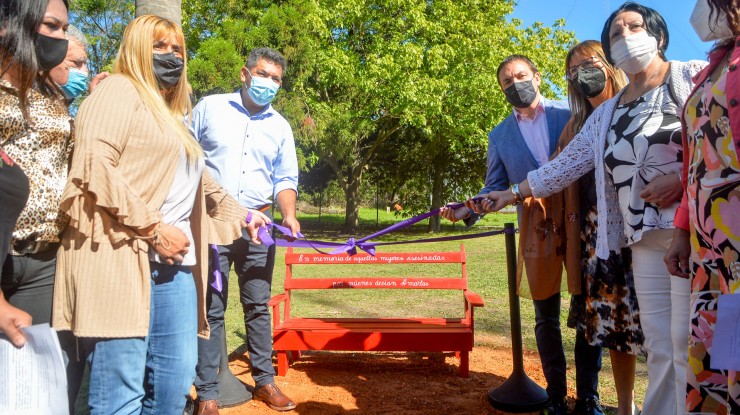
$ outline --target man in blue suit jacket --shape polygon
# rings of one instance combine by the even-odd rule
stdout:
[[[500,86],[508,101],[513,107],[512,114],[495,127],[488,135],[489,140],[486,181],[478,196],[485,196],[491,191],[502,191],[526,179],[529,171],[534,170],[547,162],[551,153],[555,150],[562,131],[570,117],[567,101],[550,101],[540,95],[541,76],[532,61],[523,55],[510,55],[498,66],[497,75]],[[566,414],[566,363],[560,328],[560,292],[546,299],[533,301],[536,321],[535,334],[547,385],[549,399],[548,407],[542,412],[548,414]],[[601,349],[577,341],[576,354],[577,387],[580,398],[597,398],[598,374],[601,367]],[[468,227],[480,217],[474,212],[481,212],[480,208],[470,199],[465,207],[455,211],[443,210],[442,216],[451,220],[464,219]],[[537,275],[536,278],[560,278],[560,270],[553,270],[554,275]]]

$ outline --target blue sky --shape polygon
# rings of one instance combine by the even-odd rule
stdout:
[[[519,0],[511,16],[522,20],[523,25],[528,26],[537,21],[541,22],[550,27],[557,19],[562,18],[566,19],[566,29],[574,31],[578,40],[582,41],[592,39],[599,40],[603,24],[614,9],[623,4],[624,0]],[[706,53],[711,47],[712,43],[703,43],[698,38],[689,22],[690,16],[696,0],[638,0],[639,3],[657,10],[666,20],[670,37],[669,44],[666,55],[669,60],[677,60],[706,59]]]

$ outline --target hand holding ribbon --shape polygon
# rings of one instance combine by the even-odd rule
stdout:
[[[275,243],[268,231],[269,227],[273,225],[270,219],[260,211],[249,209],[244,222],[242,223],[242,227],[246,229],[251,242],[258,244],[263,244],[270,246]],[[222,292],[223,286],[223,276],[220,269],[220,264],[218,246],[210,243],[209,247],[211,251],[209,257],[211,271],[209,281],[210,285],[218,292]]]
[[[260,211],[250,209],[245,220],[246,226],[242,226],[247,230],[248,235],[253,243],[260,244],[265,242],[260,236],[272,223],[270,219]],[[272,237],[268,240],[272,241]],[[272,243],[267,244],[268,246],[272,244]]]

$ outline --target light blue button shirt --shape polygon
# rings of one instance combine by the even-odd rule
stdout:
[[[206,160],[206,166],[214,178],[243,206],[249,208],[258,208],[270,203],[280,191],[291,189],[297,192],[298,170],[293,134],[289,123],[270,104],[261,112],[251,115],[243,105],[240,92],[221,94],[205,97],[195,106],[190,130],[203,149]]]

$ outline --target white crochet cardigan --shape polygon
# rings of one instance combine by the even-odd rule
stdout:
[[[622,213],[619,207],[618,196],[610,176],[605,173],[604,156],[607,133],[612,121],[612,117],[624,88],[614,97],[606,101],[596,108],[579,132],[557,157],[539,168],[528,173],[528,181],[534,196],[540,198],[561,191],[594,168],[595,170],[598,215],[597,226],[596,256],[603,259],[608,259],[610,251],[618,251],[626,245]],[[686,62],[670,61],[670,71],[669,82],[673,96],[681,110],[693,87],[692,77],[708,64],[697,60]]]

